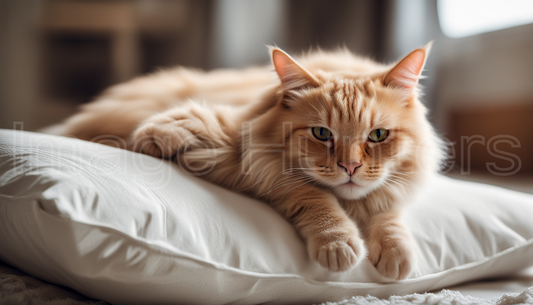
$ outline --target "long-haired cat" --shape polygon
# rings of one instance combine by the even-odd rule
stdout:
[[[429,45],[411,53],[395,65],[388,66],[355,56],[346,51],[310,53],[297,61],[278,48],[271,48],[272,64],[279,78],[273,78],[269,67],[205,72],[181,68],[161,72],[112,87],[56,129],[61,134],[121,147],[177,162],[187,171],[224,187],[262,199],[267,202],[292,224],[307,245],[309,257],[332,271],[345,271],[367,257],[382,275],[392,279],[404,279],[409,275],[414,261],[411,237],[401,221],[401,211],[431,173],[437,171],[441,157],[441,143],[426,118],[426,109],[419,100],[418,82],[429,50]]]

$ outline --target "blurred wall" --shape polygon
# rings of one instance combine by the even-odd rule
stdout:
[[[288,0],[288,35],[287,48],[293,52],[300,52],[318,48],[331,49],[345,47],[358,54],[382,60],[385,56],[384,43],[386,31],[386,21],[390,15],[388,1],[381,0],[367,1],[338,0],[334,1],[308,0]]]
[[[23,124],[25,129],[36,128],[32,121],[32,113],[33,102],[38,98],[39,74],[39,59],[38,36],[35,30],[39,8],[39,2],[34,0],[26,1],[0,1],[0,128],[14,128],[14,124]]]
[[[257,1],[253,0],[220,0],[213,3],[213,18],[210,35],[212,45],[209,49],[209,57],[208,62],[210,68],[241,68],[252,65],[264,64],[268,62],[269,56],[266,45],[272,45],[285,46],[287,37],[286,32],[287,8],[288,2],[284,0]]]

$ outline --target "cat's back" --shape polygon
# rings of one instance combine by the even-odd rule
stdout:
[[[185,99],[191,99],[221,104],[230,104],[241,105],[254,98],[260,94],[261,89],[273,84],[274,79],[267,67],[253,67],[241,70],[231,69],[219,69],[206,72],[201,70],[182,67],[177,67],[170,69],[162,70],[146,76],[142,76],[125,83],[113,86],[106,90],[102,96],[123,100],[132,100],[142,98],[147,98],[170,105]]]

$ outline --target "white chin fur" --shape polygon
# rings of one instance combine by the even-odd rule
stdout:
[[[344,185],[342,185],[334,188],[333,189],[334,193],[338,196],[344,199],[358,199],[364,197],[374,189],[370,187],[356,186],[349,187]]]
[[[365,185],[353,185],[349,186],[344,184],[333,188],[334,193],[339,197],[345,199],[352,200],[362,198],[381,186],[381,179]]]

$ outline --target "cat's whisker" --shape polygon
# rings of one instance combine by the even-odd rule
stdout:
[[[318,98],[319,97],[316,97],[316,101],[320,104],[325,113],[327,113],[326,109],[325,108]]]
[[[390,181],[395,181],[404,183],[408,184],[409,181],[404,178],[392,176],[390,176],[386,179]]]
[[[407,179],[412,177],[407,174],[408,173],[394,172],[391,174],[388,175],[399,181],[401,181],[406,184],[406,187],[415,188],[419,188],[422,187],[410,179]]]
[[[392,172],[388,174],[389,176],[398,177],[404,179],[410,178],[410,175],[404,174],[405,173],[396,172]]]
[[[313,107],[316,111],[317,113],[320,112],[315,106],[310,103],[309,105]]]
[[[392,179],[389,179],[386,181],[394,183],[399,186],[403,187],[407,187],[407,185],[405,184],[403,184],[397,181]]]
[[[391,174],[401,176],[410,177],[412,176],[411,173],[407,173],[396,171],[394,171],[389,174],[393,175]]]
[[[391,177],[400,181],[404,182],[408,184],[412,182],[406,178],[401,177],[399,176],[393,175],[389,175],[389,177]]]

